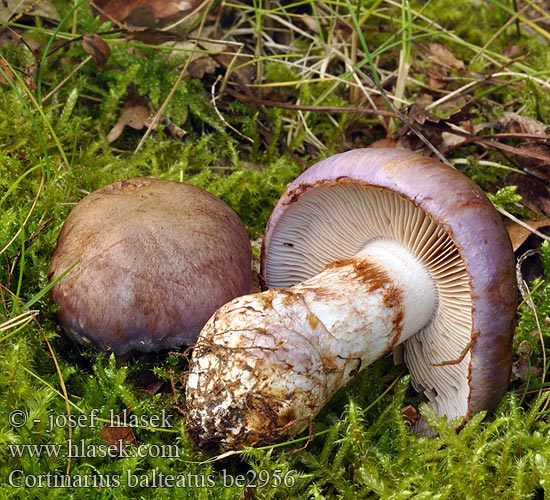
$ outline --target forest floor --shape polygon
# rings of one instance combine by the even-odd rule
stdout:
[[[550,494],[550,248],[545,234],[550,234],[550,8],[544,0],[444,0],[226,1],[1,1],[0,6],[0,412],[0,498],[145,499],[355,499],[359,498],[424,499],[541,499]],[[183,406],[187,359],[179,353],[150,354],[125,361],[76,345],[59,329],[48,293],[48,267],[61,226],[75,204],[87,194],[114,181],[134,177],[150,177],[187,182],[206,189],[226,202],[242,219],[250,235],[256,263],[263,231],[272,210],[288,183],[316,161],[339,152],[373,145],[411,149],[446,161],[477,183],[499,210],[509,230],[516,255],[521,286],[512,375],[507,393],[494,413],[476,415],[459,434],[412,392],[408,373],[389,358],[373,363],[332,399],[306,434],[283,444],[215,456],[197,450],[186,433]],[[413,407],[439,432],[434,439],[411,433],[402,412]],[[112,418],[125,411],[139,417],[170,415],[163,425],[112,426]],[[122,440],[129,446],[112,456],[109,446]]]

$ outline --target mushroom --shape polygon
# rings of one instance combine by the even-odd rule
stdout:
[[[49,267],[49,281],[55,281],[77,261],[76,266],[53,286],[50,297],[60,307],[57,313],[58,322],[71,336],[82,343],[123,355],[133,351],[156,351],[193,343],[202,327],[216,309],[233,298],[252,291],[251,251],[248,235],[240,219],[224,202],[198,187],[178,182],[142,178],[115,182],[84,197],[73,209],[64,223]]]
[[[436,413],[451,420],[461,417],[459,427],[477,412],[494,409],[506,389],[511,369],[512,343],[516,312],[516,288],[513,251],[508,235],[496,210],[476,184],[454,169],[435,160],[405,150],[376,148],[354,150],[332,156],[308,169],[289,186],[272,213],[262,243],[261,274],[268,291],[238,298],[220,308],[202,329],[192,354],[186,391],[188,432],[200,448],[222,450],[273,443],[289,439],[303,431],[335,392],[370,363],[402,345],[413,386],[426,397]]]

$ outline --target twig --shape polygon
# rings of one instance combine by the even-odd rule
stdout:
[[[499,212],[503,215],[527,230],[545,240],[550,241],[550,237],[530,226],[526,223],[517,218],[505,210],[495,205],[494,205],[498,212]]]
[[[394,118],[399,117],[396,113],[384,110],[374,110],[370,109],[332,106],[323,106],[305,105],[288,103],[268,100],[260,99],[250,95],[244,95],[228,88],[226,92],[237,99],[242,102],[249,102],[263,106],[300,111],[307,111],[325,113],[340,113],[361,114],[373,116],[380,116],[378,115]]]
[[[383,88],[377,81],[373,73],[367,70],[367,74],[373,85],[377,88],[388,105],[402,121],[443,163],[453,168],[454,168],[444,155],[440,152],[418,128],[398,109],[388,97],[387,94]]]

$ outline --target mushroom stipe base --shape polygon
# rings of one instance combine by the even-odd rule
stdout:
[[[426,326],[435,315],[438,301],[435,283],[420,261],[401,244],[385,239],[371,242],[353,258],[331,263],[319,274],[282,292],[267,291],[263,293],[236,299],[218,310],[204,328],[199,343],[195,345],[194,366],[188,381],[188,405],[196,410],[188,414],[187,425],[195,440],[205,448],[230,446],[236,437],[240,443],[251,446],[265,442],[267,436],[291,436],[303,430],[329,399],[361,369],[388,353],[396,346]]]

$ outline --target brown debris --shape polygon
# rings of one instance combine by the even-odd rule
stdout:
[[[87,53],[91,55],[98,68],[102,70],[104,69],[111,52],[109,47],[105,41],[97,34],[84,34],[82,38],[82,47]]]
[[[182,39],[181,35],[172,32],[147,28],[143,29],[126,32],[125,39],[128,40],[134,40],[142,42],[149,45],[161,45],[165,43],[177,41]]]
[[[0,59],[0,85],[15,85],[15,76],[9,67],[4,60]]]
[[[497,125],[502,132],[522,134],[546,134],[550,127],[550,126],[532,118],[526,117],[514,112],[504,112],[497,120]]]
[[[0,3],[0,19],[13,21],[18,20],[24,17],[38,17],[52,23],[58,22],[60,21],[60,17],[54,5],[48,0],[37,1],[35,0],[2,0]]]
[[[522,204],[540,216],[546,217],[550,217],[550,188],[548,182],[541,179],[536,176],[517,173],[513,172],[505,177],[505,185],[516,185],[518,194],[522,195]]]
[[[147,120],[150,114],[150,110],[147,100],[140,96],[134,96],[126,103],[116,124],[107,135],[107,139],[111,143],[117,140],[122,134],[125,127],[128,126],[136,130],[140,130],[144,128]]]
[[[542,374],[542,370],[540,367],[532,366],[530,359],[524,355],[521,355],[514,363],[512,369],[512,373],[513,377],[523,384],[527,384],[530,380],[539,378]]]
[[[533,233],[526,228],[518,224],[510,224],[507,228],[513,248],[515,252],[523,245],[526,243],[529,238],[533,236]],[[540,231],[550,234],[550,220],[529,220],[523,221],[529,226]]]
[[[135,435],[131,427],[127,426],[113,425],[106,424],[102,429],[102,439],[105,444],[108,445],[111,453],[118,452],[118,456],[124,459],[127,455],[124,450],[125,445],[137,446]],[[125,420],[126,416],[127,410],[124,410],[118,417]]]
[[[464,62],[457,58],[446,48],[442,45],[437,43],[432,43],[429,45],[428,58],[429,60],[449,70],[453,70],[464,71],[465,67]]]
[[[204,2],[202,0],[96,0],[91,2],[92,7],[100,16],[105,21],[110,21],[115,25],[127,28],[137,27],[146,28],[159,28],[166,27],[176,22],[192,12]]]

